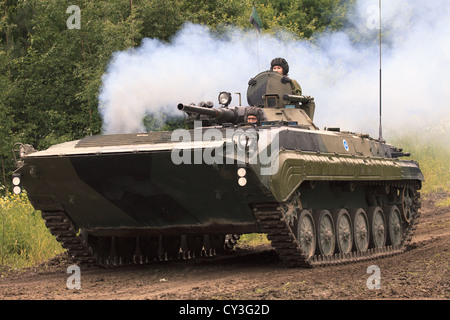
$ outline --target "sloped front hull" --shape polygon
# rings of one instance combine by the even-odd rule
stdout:
[[[198,164],[174,164],[169,151],[158,152],[124,153],[62,157],[43,157],[29,158],[26,165],[21,170],[24,186],[35,208],[45,211],[64,210],[78,227],[92,234],[103,235],[167,234],[212,233],[245,233],[257,231],[256,222],[249,204],[274,200],[249,169],[247,175],[248,184],[243,187],[238,185],[237,164],[214,165]]]

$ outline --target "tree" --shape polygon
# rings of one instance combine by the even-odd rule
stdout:
[[[59,1],[48,1],[44,2],[36,2],[33,31],[29,36],[31,45],[28,47],[26,56],[17,63],[15,82],[23,94],[22,99],[14,101],[15,116],[30,143],[34,144],[37,148],[45,148],[51,144],[69,139],[79,138],[88,134],[100,133],[101,121],[97,109],[97,96],[101,81],[101,76],[104,72],[113,52],[135,46],[139,38],[140,24],[135,18],[129,6],[125,6],[119,1],[84,1],[80,2],[82,24],[80,29],[68,29],[66,22],[69,16],[66,12],[67,3]]]

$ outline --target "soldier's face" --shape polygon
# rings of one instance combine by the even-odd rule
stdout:
[[[274,66],[272,70],[281,74],[283,74],[283,70],[281,66]]]
[[[259,120],[255,117],[257,116],[249,115],[247,119],[247,122],[250,123],[255,123]]]

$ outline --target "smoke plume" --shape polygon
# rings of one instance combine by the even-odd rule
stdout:
[[[217,34],[202,25],[187,24],[167,43],[154,39],[144,39],[139,47],[115,53],[104,76],[99,98],[99,105],[103,120],[104,134],[115,133],[138,132],[144,130],[142,119],[145,115],[163,112],[177,114],[176,105],[181,102],[188,104],[211,100],[217,105],[217,96],[221,90],[233,93],[233,106],[238,104],[236,92],[242,93],[242,104],[247,105],[246,94],[248,80],[258,73],[269,69],[270,61],[276,57],[284,57],[290,65],[290,76],[301,84],[304,94],[315,97],[316,105],[315,123],[319,126],[339,127],[343,130],[366,132],[378,138],[379,91],[378,0],[359,0],[353,10],[349,24],[343,31],[317,34],[314,41],[297,40],[287,32],[280,32],[274,35],[265,33],[258,34],[252,29],[245,31],[233,27],[224,33]],[[436,121],[445,125],[450,117],[450,91],[445,87],[449,84],[450,64],[450,2],[446,0],[425,1],[415,0],[391,0],[382,2],[382,80],[383,128],[390,133],[407,127],[419,128],[430,126]]]

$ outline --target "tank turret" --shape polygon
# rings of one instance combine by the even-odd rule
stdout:
[[[201,121],[203,127],[227,124],[232,124],[236,125],[249,123],[249,116],[253,116],[257,119],[252,123],[260,124],[289,123],[307,127],[314,130],[318,129],[313,122],[315,106],[314,98],[310,96],[297,95],[293,95],[291,85],[282,81],[283,76],[276,72],[270,71],[265,71],[252,78],[252,81],[248,88],[247,94],[248,106],[243,106],[229,107],[231,100],[231,95],[223,91],[219,96],[219,101],[223,106],[219,108],[214,108],[211,103],[199,103],[202,105],[207,105],[208,107],[188,105],[181,103],[177,106],[178,110],[186,112],[188,116],[186,121],[192,129],[194,121]]]
[[[313,121],[315,108],[314,98],[309,96],[292,95],[292,87],[290,83],[283,81],[284,76],[277,72],[269,71],[265,71],[252,78],[247,91],[247,100],[249,105],[254,106],[258,106],[267,109],[273,108],[278,109],[299,109],[304,110],[307,116]]]

